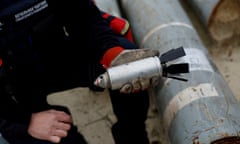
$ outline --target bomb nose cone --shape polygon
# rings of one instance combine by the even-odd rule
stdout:
[[[107,73],[105,73],[100,75],[99,75],[95,81],[94,80],[94,85],[102,88],[110,88],[109,81]]]

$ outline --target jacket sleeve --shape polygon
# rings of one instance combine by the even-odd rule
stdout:
[[[10,140],[25,138],[30,136],[27,131],[28,127],[28,125],[30,118],[31,115],[29,114],[23,114],[17,110],[21,110],[17,107],[15,107],[15,105],[12,99],[8,97],[4,90],[3,89],[3,84],[1,83],[3,80],[4,79],[0,79],[1,80],[2,80],[0,83],[0,133],[5,139]],[[14,117],[21,117],[19,118],[23,120],[18,120]],[[24,123],[20,121],[25,121]]]
[[[13,123],[10,122],[4,119],[0,118],[0,132],[3,137],[8,140],[19,139],[21,139],[25,137],[30,137],[30,136],[27,131],[28,126],[23,124]]]
[[[102,14],[98,8],[98,7],[92,4],[91,7],[91,12],[88,12],[91,14],[90,18],[91,18],[90,20],[92,24],[92,32],[93,36],[91,37],[95,38],[92,40],[95,42],[95,46],[99,49],[100,53],[99,52],[100,56],[104,56],[102,55],[109,49],[113,47],[119,46],[120,45],[118,41],[117,41],[115,36],[116,36],[113,32],[106,20],[102,17]]]
[[[68,33],[71,37],[71,39],[74,45],[80,45],[80,47],[84,47],[87,45],[87,51],[96,54],[98,58],[101,58],[107,50],[111,48],[119,45],[119,43],[111,29],[108,24],[104,19],[101,14],[101,12],[99,8],[91,1],[93,0],[75,0],[70,2],[66,2],[57,0],[50,0],[48,1],[50,9],[52,9],[56,14],[62,25],[64,25]],[[83,43],[79,44],[79,42],[84,42],[84,45]],[[84,52],[84,49],[80,50]]]

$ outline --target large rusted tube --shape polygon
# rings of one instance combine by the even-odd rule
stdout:
[[[173,48],[177,48],[183,46],[186,53],[186,56],[176,60],[176,62],[186,62],[190,64],[190,73],[184,75],[188,80],[188,82],[184,82],[171,79],[166,79],[162,81],[163,82],[149,91],[156,97],[160,116],[163,118],[164,124],[164,128],[168,134],[169,139],[172,144],[227,144],[229,143],[236,144],[240,143],[240,116],[239,112],[240,108],[240,104],[235,97],[222,76],[212,62],[211,58],[185,12],[178,1],[174,0],[121,0],[120,2],[125,13],[132,26],[134,36],[136,39],[136,43],[143,48],[159,49],[160,53],[163,53]]]
[[[218,41],[225,41],[236,36],[240,35],[240,0],[187,0],[187,1],[190,5],[191,6],[193,11],[195,11],[197,15],[202,22],[207,28],[209,31],[212,38]]]

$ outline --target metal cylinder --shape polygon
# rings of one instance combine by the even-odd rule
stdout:
[[[217,9],[217,7],[220,3],[221,0],[207,0],[203,1],[195,0],[187,0],[187,1],[191,6],[193,9],[191,10],[194,10],[197,14],[203,23],[203,24],[207,26],[210,21],[211,17],[212,16],[215,9]]]
[[[213,64],[210,56],[182,7],[179,1],[173,0],[120,0],[123,9],[132,26],[134,36],[138,45],[144,48],[159,49],[160,53],[163,53],[173,48],[179,47],[183,46],[187,56],[175,60],[179,62],[185,62],[190,64],[190,73],[184,75],[188,80],[188,82],[184,82],[171,79],[165,79],[158,86],[151,89],[151,93],[156,97],[160,116],[163,118],[164,125],[163,126],[169,137],[169,141],[173,144],[218,144],[223,141],[221,144],[231,142],[240,143],[240,116],[239,114],[240,104],[235,97],[222,76],[214,64]]]
[[[96,5],[102,10],[109,13],[110,14],[111,14],[115,16],[121,17],[121,13],[117,0],[95,0]]]
[[[153,77],[157,77],[160,79],[161,74],[162,76],[162,69],[159,58],[157,57],[151,57],[147,58],[136,61],[121,65],[110,68],[107,70],[109,79],[111,85],[110,88],[114,90],[115,89],[120,89],[124,84],[129,83],[131,84],[132,83],[140,77],[140,78],[144,78],[149,79]]]
[[[201,0],[186,0],[185,2],[189,3],[193,10],[208,30],[212,38],[217,41],[224,41],[228,40],[233,37],[240,34],[240,30],[239,26],[240,20],[240,1],[238,0]]]

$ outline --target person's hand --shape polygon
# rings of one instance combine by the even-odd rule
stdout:
[[[71,127],[72,119],[70,115],[62,111],[53,110],[49,110],[47,111],[46,111],[35,113],[32,114],[31,119],[28,130],[28,133],[33,137],[38,139],[45,140],[49,141],[53,143],[58,143],[60,142],[62,138],[66,137]]]
[[[138,60],[149,57],[158,56],[159,56],[159,52],[158,50],[143,48],[145,49],[141,49],[125,50],[120,47],[116,47],[107,51],[104,56],[101,62],[105,67],[106,68],[112,67]],[[135,80],[130,83],[131,84],[127,83],[120,88],[120,92],[125,93],[137,92],[142,90],[146,90],[151,84],[152,80],[152,78],[137,77],[139,78]]]
[[[124,18],[115,16],[103,11],[102,12],[102,16],[109,24],[109,25],[113,32],[114,33],[116,34],[124,37],[130,41],[133,42],[132,30],[131,29],[129,22],[125,19]]]

